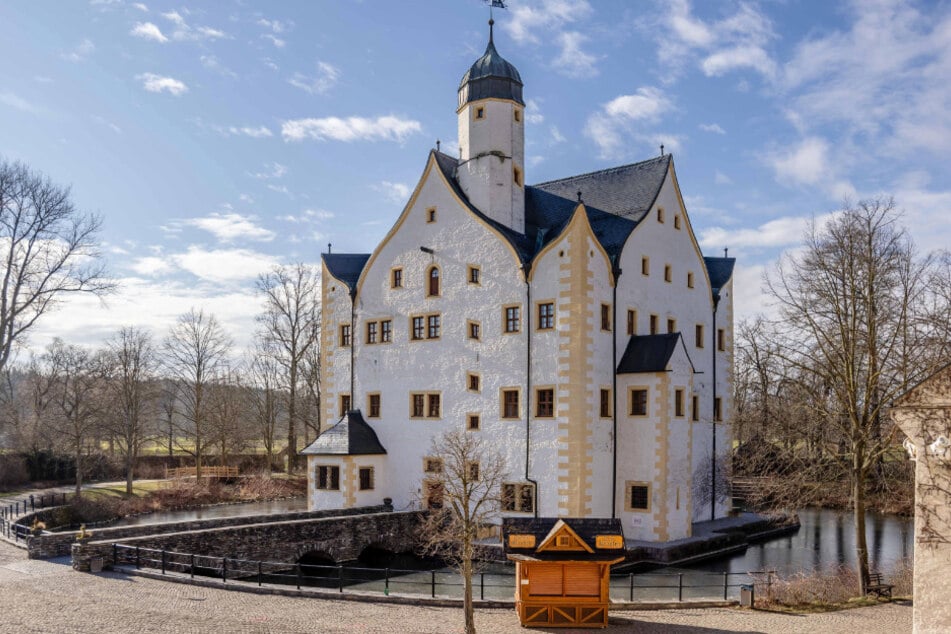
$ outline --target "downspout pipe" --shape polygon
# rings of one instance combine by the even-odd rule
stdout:
[[[531,420],[532,391],[532,314],[533,310],[530,278],[531,262],[524,263],[522,269],[526,287],[526,294],[527,302],[525,314],[526,354],[526,395],[525,402],[526,406],[525,413],[525,470],[524,479],[532,484],[534,493],[533,507],[534,517],[539,517],[538,502],[538,482],[530,477]]]
[[[350,409],[355,409],[356,400],[354,391],[355,387],[355,352],[357,337],[355,314],[355,306],[356,288],[350,288],[351,308],[350,337]]]
[[[618,283],[622,270],[617,265],[618,256],[614,255],[612,259],[612,269],[614,280],[612,291],[612,307],[613,312],[612,321],[613,325],[612,334],[612,465],[612,490],[611,515],[612,519],[617,517],[617,483],[618,461],[618,442],[617,389],[618,385],[617,374],[618,361],[617,356],[618,321],[617,294]]]
[[[711,521],[715,520],[716,491],[717,473],[717,440],[716,433],[717,413],[716,409],[717,397],[717,348],[718,340],[716,315],[717,317],[717,309],[720,298],[719,291],[713,295],[712,326],[712,406],[711,425],[712,437],[711,460]]]

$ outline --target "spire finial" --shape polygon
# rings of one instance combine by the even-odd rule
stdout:
[[[493,43],[493,35],[494,19],[490,17],[490,19],[488,23],[490,28],[490,33],[489,44],[492,45]]]

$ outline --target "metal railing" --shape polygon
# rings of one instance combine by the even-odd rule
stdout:
[[[49,493],[40,495],[30,494],[21,500],[15,499],[0,507],[0,535],[15,541],[26,538],[31,532],[30,527],[17,523],[18,518],[22,515],[46,508],[66,505],[71,494],[67,493]]]
[[[462,598],[463,580],[457,573],[444,570],[414,570],[391,568],[371,568],[337,565],[322,565],[238,559],[145,548],[114,543],[111,556],[113,566],[129,566],[159,570],[163,574],[176,574],[220,579],[224,583],[261,585],[266,584],[330,589],[342,593],[348,590],[362,593],[399,594],[447,598]],[[740,587],[752,583],[751,576],[745,573],[687,572],[631,573],[611,576],[610,598],[616,602],[679,602],[697,600],[727,600],[738,595]],[[473,597],[482,600],[512,600],[516,576],[511,572],[485,572],[476,572],[473,577]]]

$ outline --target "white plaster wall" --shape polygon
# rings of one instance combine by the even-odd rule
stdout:
[[[369,420],[388,452],[384,478],[379,478],[377,497],[391,496],[397,509],[414,506],[422,497],[423,458],[430,454],[431,439],[450,429],[463,429],[469,412],[482,414],[482,436],[505,455],[514,482],[523,481],[526,393],[521,394],[522,415],[518,420],[500,420],[500,388],[509,386],[524,387],[526,290],[514,254],[501,239],[459,203],[434,168],[426,174],[419,194],[400,219],[396,232],[379,247],[363,276],[357,302],[356,403],[366,411],[367,393],[381,393],[381,418]],[[410,392],[440,391],[442,412],[439,419],[410,419]],[[409,338],[411,314],[441,314],[441,339],[412,342]],[[393,319],[393,343],[365,345],[365,321],[380,318]],[[521,334],[503,334],[502,305],[521,304],[523,326]],[[426,298],[426,272],[433,263],[440,267],[441,297]],[[481,374],[482,390],[477,395],[468,391],[466,378],[469,371]],[[481,321],[482,337],[478,343],[467,338],[467,320]],[[395,266],[403,267],[403,289],[390,289],[390,269]],[[467,266],[471,264],[481,267],[481,285],[467,283]],[[426,223],[426,209],[436,206],[437,222]],[[434,250],[433,256],[419,251],[422,245]]]
[[[308,479],[308,510],[324,510],[346,508],[344,461],[344,456],[315,456],[311,455],[307,457]],[[341,475],[340,480],[341,489],[337,490],[316,490],[316,472],[319,465],[339,466]]]
[[[654,515],[659,507],[663,492],[656,485],[660,475],[656,467],[656,456],[655,427],[659,414],[656,410],[656,396],[660,387],[659,374],[623,374],[618,376],[618,473],[616,493],[618,501],[617,511],[622,523],[624,534],[627,539],[644,540],[658,540],[657,529],[659,522]],[[651,482],[651,512],[626,510],[626,481]],[[648,415],[644,417],[631,417],[628,398],[630,388],[648,388]]]
[[[324,371],[322,377],[322,387],[324,392],[323,413],[323,428],[331,426],[340,419],[339,396],[350,391],[350,348],[340,346],[340,326],[351,322],[351,302],[347,285],[331,275],[324,265],[322,271],[322,353],[324,357]],[[351,336],[355,332],[351,326]],[[358,401],[353,401],[356,408]]]

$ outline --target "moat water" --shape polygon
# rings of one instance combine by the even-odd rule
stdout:
[[[231,517],[238,517],[308,510],[306,498],[301,497],[273,501],[233,504],[218,505],[186,510],[157,512],[119,519],[108,526],[125,526],[198,520]]]

